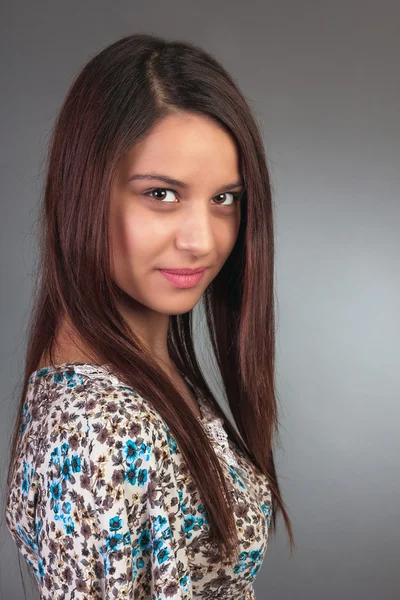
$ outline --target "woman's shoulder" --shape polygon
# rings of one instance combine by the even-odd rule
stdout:
[[[29,428],[29,437],[38,440],[38,461],[42,463],[50,448],[59,447],[60,453],[63,443],[76,449],[80,446],[90,445],[92,452],[96,452],[96,448],[113,448],[123,441],[141,439],[154,448],[165,444],[168,428],[160,415],[145,398],[123,382],[104,365],[97,365],[86,363],[68,363],[45,367],[34,372],[29,376],[21,433],[24,428]]]
[[[131,387],[119,379],[110,369],[107,365],[98,365],[81,362],[66,362],[61,364],[44,367],[33,372],[29,375],[26,396],[26,402],[31,408],[42,409],[46,415],[52,410],[62,410],[67,413],[81,409],[91,412],[96,411],[105,414],[118,412],[124,415],[124,410],[129,407],[130,416],[134,412],[157,415],[158,414],[149,402]]]

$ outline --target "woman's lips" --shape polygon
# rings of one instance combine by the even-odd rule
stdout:
[[[168,270],[158,269],[163,274],[165,278],[177,287],[182,288],[189,288],[195,285],[201,280],[204,275],[206,268],[205,268],[200,272],[188,275],[181,274],[177,272],[173,272]]]
[[[159,270],[182,275],[191,275],[199,273],[203,271],[208,267],[206,266],[202,267],[201,267],[194,269],[189,268],[173,269],[163,268]]]

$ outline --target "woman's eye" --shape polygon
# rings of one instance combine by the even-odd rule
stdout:
[[[153,194],[166,192],[170,192],[174,193],[174,191],[170,189],[164,188],[153,188],[155,189],[149,191],[144,194],[149,197],[150,197],[152,201],[157,202],[161,202],[165,199],[164,198],[154,197]],[[171,201],[167,201],[167,203],[171,203]],[[173,200],[172,203],[174,203]]]
[[[240,193],[227,192],[223,193],[222,193],[215,197],[217,198],[221,196],[227,195],[227,194],[232,196],[232,201],[228,204],[222,204],[218,202],[217,201],[217,205],[224,206],[229,206],[233,205],[235,201],[239,200],[239,199],[241,195]]]

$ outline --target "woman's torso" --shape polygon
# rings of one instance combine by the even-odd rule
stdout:
[[[174,438],[163,420],[151,404],[129,389],[103,366],[70,363],[59,367],[35,371],[30,380],[24,414],[25,451],[18,459],[18,471],[8,509],[8,522],[21,550],[34,569],[39,569],[35,552],[36,545],[31,536],[36,531],[40,515],[52,510],[48,487],[49,458],[59,442],[72,439],[75,450],[79,455],[81,438],[74,436],[87,416],[84,412],[90,410],[89,418],[100,431],[104,431],[97,460],[101,460],[109,448],[108,444],[118,444],[118,431],[113,424],[121,403],[146,413],[147,417],[167,432],[170,470],[168,478],[174,482],[164,493],[175,519],[184,524],[184,535],[175,529],[176,547],[181,547],[180,563],[186,563],[191,582],[193,598],[210,599],[254,599],[252,584],[261,566],[267,546],[271,512],[271,494],[268,482],[227,435],[220,420],[211,405],[202,398],[198,398],[202,421],[219,457],[234,501],[236,522],[240,541],[239,561],[236,565],[216,564],[210,560],[207,520],[198,490]],[[72,542],[63,529],[57,540],[57,550],[65,556],[75,551],[79,562],[83,548],[77,538]],[[27,475],[36,460],[35,476],[29,482],[43,487],[41,504],[34,506],[32,491],[25,493],[29,486]],[[123,409],[124,419],[117,425],[125,430],[134,421]],[[90,386],[92,396],[88,404],[82,403],[85,387]],[[51,559],[49,547],[43,550],[48,565]],[[83,518],[75,506],[75,522]],[[38,446],[34,445],[38,438],[45,440]],[[110,490],[107,502],[112,502],[112,490]],[[64,515],[66,523],[71,515]]]

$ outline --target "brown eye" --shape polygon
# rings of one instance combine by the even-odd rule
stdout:
[[[228,204],[225,205],[221,203],[217,203],[217,205],[222,206],[231,206],[237,201],[240,199],[241,193],[226,192],[218,195],[216,198],[230,194],[233,198],[232,202]]]
[[[154,197],[153,194],[156,194],[166,192],[171,192],[175,194],[174,190],[166,188],[155,188],[151,190],[148,190],[150,191],[144,193],[145,196],[150,197],[153,202],[166,203],[174,203],[176,202],[172,201],[163,202],[165,198]]]

